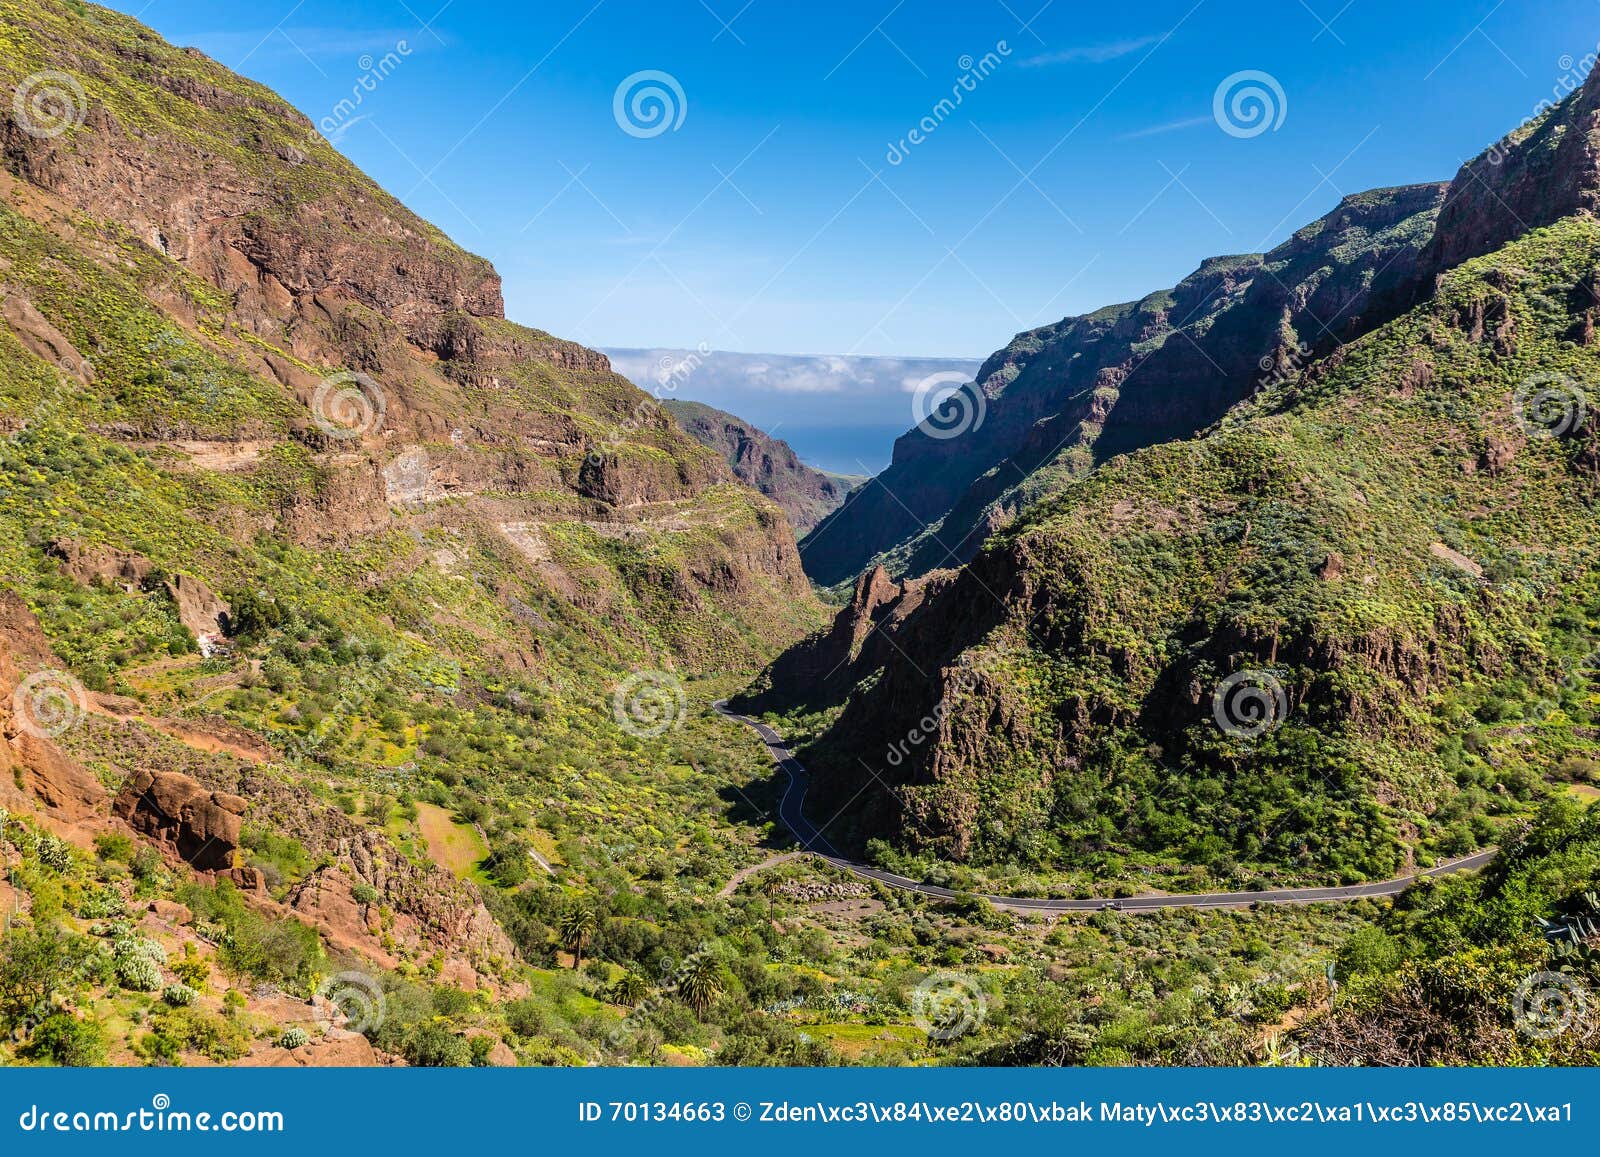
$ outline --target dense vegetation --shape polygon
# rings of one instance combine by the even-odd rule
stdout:
[[[80,72],[91,108],[58,145],[19,137],[0,181],[6,324],[0,326],[0,664],[82,688],[67,725],[43,739],[11,727],[0,829],[0,1062],[63,1065],[403,1061],[413,1064],[1274,1063],[1281,1061],[1593,1060],[1592,1045],[1519,1026],[1516,993],[1542,969],[1593,986],[1596,813],[1542,804],[1559,789],[1592,797],[1595,698],[1587,677],[1597,619],[1592,447],[1582,439],[1517,441],[1507,461],[1508,391],[1533,371],[1590,375],[1577,298],[1600,259],[1600,228],[1570,221],[1454,276],[1440,301],[1269,391],[1197,441],[1145,451],[1065,481],[982,559],[974,579],[1019,598],[998,621],[928,618],[927,669],[970,650],[954,713],[969,758],[899,784],[926,842],[885,825],[886,798],[843,815],[883,861],[963,890],[1119,891],[1331,875],[1357,880],[1503,840],[1511,850],[1491,875],[1421,889],[1399,905],[1023,918],[966,893],[948,905],[874,885],[788,852],[766,751],[709,709],[820,618],[781,516],[589,352],[498,317],[493,272],[374,188],[270,94],[118,15],[72,0],[0,3],[0,70],[7,82],[64,60]],[[137,772],[176,772],[247,803],[233,864],[208,873],[100,810],[77,816],[24,790],[37,768],[85,770],[110,793]],[[202,163],[205,188],[245,190],[250,235],[179,261],[152,222],[167,209],[49,179],[103,148],[110,170],[147,176]],[[1245,658],[1279,672],[1295,708],[1281,728],[1249,744],[1220,735],[1176,705]],[[388,382],[391,425],[364,442],[316,428],[307,399],[317,376],[361,367]],[[843,709],[794,722],[883,745],[938,692],[883,676]],[[259,293],[287,252],[327,257],[340,273],[287,304]],[[195,628],[191,599],[199,588],[226,608],[227,639]],[[1409,1036],[1401,1023],[1420,1008],[1435,1028]],[[989,607],[970,584],[945,597]],[[392,278],[399,235],[411,275]]]
[[[1200,863],[1221,879],[1377,879],[1491,844],[1504,824],[1571,782],[1593,786],[1597,703],[1591,677],[1599,620],[1593,424],[1543,430],[1520,413],[1534,387],[1561,385],[1569,398],[1600,371],[1583,326],[1600,237],[1591,219],[1571,218],[1451,273],[1434,301],[1261,394],[1200,437],[1117,458],[1038,505],[909,618],[880,677],[860,689],[808,754],[825,769],[823,811],[863,790],[862,762],[883,777],[866,783],[859,830],[909,851],[964,858],[1004,874],[1055,866],[1101,871],[1154,862]],[[1266,721],[1251,735],[1219,724],[1216,693],[1241,672],[1268,690]],[[891,738],[918,733],[928,717],[938,725],[895,762],[886,757]]]

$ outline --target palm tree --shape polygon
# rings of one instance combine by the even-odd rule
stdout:
[[[613,1002],[635,1008],[649,996],[651,989],[649,984],[635,972],[626,972],[612,986],[611,994]]]
[[[581,967],[583,950],[597,928],[597,919],[594,909],[586,904],[580,903],[568,909],[561,919],[559,933],[562,942],[574,955],[574,971]]]
[[[700,953],[691,957],[685,964],[679,978],[677,988],[678,994],[698,1015],[702,1015],[723,993],[721,965],[708,954]]]

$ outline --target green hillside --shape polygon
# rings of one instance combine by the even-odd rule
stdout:
[[[858,830],[957,858],[1012,865],[1112,866],[1146,853],[1205,865],[1224,878],[1241,871],[1354,880],[1389,876],[1418,855],[1425,863],[1493,842],[1498,827],[1566,779],[1587,779],[1597,766],[1590,666],[1597,612],[1594,430],[1571,412],[1542,414],[1533,399],[1551,388],[1572,408],[1600,369],[1583,327],[1600,240],[1594,221],[1573,217],[1447,275],[1436,300],[1252,400],[1200,437],[1119,457],[1029,512],[904,622],[880,677],[859,691],[813,753],[828,769],[820,811],[863,789],[862,759],[891,787],[865,784]],[[1253,728],[1247,705],[1226,702],[1235,735],[1219,727],[1214,692],[1241,671],[1270,688],[1266,726]],[[880,737],[913,730],[945,698],[936,732],[889,768]]]

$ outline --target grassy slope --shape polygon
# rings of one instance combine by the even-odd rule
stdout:
[[[772,507],[730,479],[659,504],[619,534],[562,480],[576,476],[583,456],[565,449],[548,492],[484,493],[485,517],[458,501],[427,509],[380,509],[376,531],[328,538],[304,535],[293,518],[340,499],[344,465],[290,435],[307,413],[290,391],[261,373],[262,340],[230,312],[234,301],[116,223],[78,213],[23,183],[8,179],[0,209],[0,254],[8,284],[94,365],[90,381],[36,353],[0,324],[0,579],[34,609],[67,668],[92,690],[125,694],[151,715],[219,716],[264,736],[286,754],[264,770],[304,807],[254,799],[245,859],[266,871],[278,897],[325,855],[301,814],[332,803],[421,857],[413,816],[427,802],[485,829],[490,856],[479,871],[529,962],[542,962],[566,893],[631,888],[643,877],[674,897],[712,893],[737,866],[758,860],[766,761],[704,710],[729,680],[817,621],[805,589],[764,574],[761,553],[783,528]],[[437,259],[479,277],[488,267],[406,212],[304,129],[272,94],[102,8],[53,3],[0,7],[0,73],[10,82],[46,66],[68,66],[91,96],[91,122],[68,135],[68,147],[94,149],[101,110],[155,149],[202,150],[224,171],[273,188],[273,209],[375,200],[425,238]],[[56,540],[137,553],[162,573],[195,574],[249,614],[234,657],[203,662],[159,582],[135,589],[71,579],[50,547]],[[583,437],[607,440],[644,397],[620,378],[536,358],[505,366],[495,404],[571,422]],[[141,731],[137,741],[92,719],[61,738],[64,746],[113,785],[136,759],[224,781],[233,772]],[[678,724],[656,738],[636,739],[617,725],[611,694],[632,669],[677,668],[687,704]],[[630,428],[611,452],[673,477],[716,476],[709,453],[661,419]],[[260,452],[235,469],[198,468],[161,433],[178,428],[190,439],[240,439]],[[494,533],[491,519],[530,517],[538,519],[552,565],[531,565]],[[476,405],[465,392],[421,368],[405,389],[427,407]],[[491,338],[536,348],[554,340],[494,317],[475,320]],[[560,878],[522,892],[532,846],[560,865]],[[190,84],[215,90],[205,105],[173,95]],[[163,874],[149,888],[170,896],[178,881]],[[395,337],[387,320],[371,317],[372,331]],[[342,367],[301,363],[314,376]]]
[[[1600,258],[1600,227],[1574,218],[1451,274],[1439,300],[1346,349],[1340,358],[1241,407],[1205,436],[1116,459],[1036,509],[982,557],[952,593],[926,610],[906,646],[923,671],[971,663],[976,690],[958,694],[938,742],[920,747],[897,773],[912,816],[906,838],[999,861],[1084,863],[1141,853],[1212,863],[1226,873],[1232,860],[1376,877],[1400,866],[1410,845],[1429,855],[1467,850],[1494,832],[1485,820],[1534,798],[1562,761],[1594,759],[1594,705],[1582,676],[1600,601],[1588,442],[1524,437],[1512,414],[1518,384],[1538,372],[1600,380],[1596,348],[1573,342],[1587,298],[1581,287]],[[1292,704],[1286,725],[1253,745],[1225,739],[1211,721],[1211,689],[1241,669],[1274,670]],[[864,744],[914,674],[893,668],[844,713],[834,745]],[[1492,444],[1514,446],[1515,462],[1497,473],[1478,465]],[[1483,567],[1484,580],[1437,556],[1438,543]],[[835,794],[860,786],[838,756]],[[1498,348],[1493,330],[1503,308],[1515,337]],[[932,707],[914,698],[890,729]],[[1318,576],[1331,553],[1343,561],[1334,582]],[[986,617],[992,593],[1003,595],[1004,609]],[[1489,334],[1471,332],[1487,309]]]

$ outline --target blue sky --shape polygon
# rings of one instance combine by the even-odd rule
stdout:
[[[341,150],[409,205],[501,269],[512,318],[596,346],[711,348],[753,352],[982,357],[1022,330],[1171,284],[1209,255],[1264,249],[1334,205],[1342,192],[1451,176],[1460,163],[1528,116],[1600,42],[1600,5],[1593,0],[1498,3],[1494,0],[1149,0],[1133,5],[1034,0],[809,0],[551,0],[526,5],[437,0],[281,0],[226,6],[207,0],[136,0],[120,5],[162,33],[278,90],[316,121],[328,120]],[[1283,94],[1279,127],[1251,136],[1223,131],[1213,101],[1223,79],[1248,70],[1268,73]],[[615,115],[619,84],[642,71],[668,74],[663,88],[683,115],[668,128]],[[335,111],[370,69],[387,73],[352,111]],[[935,127],[891,164],[889,150],[927,116]],[[959,107],[935,110],[967,76]]]

